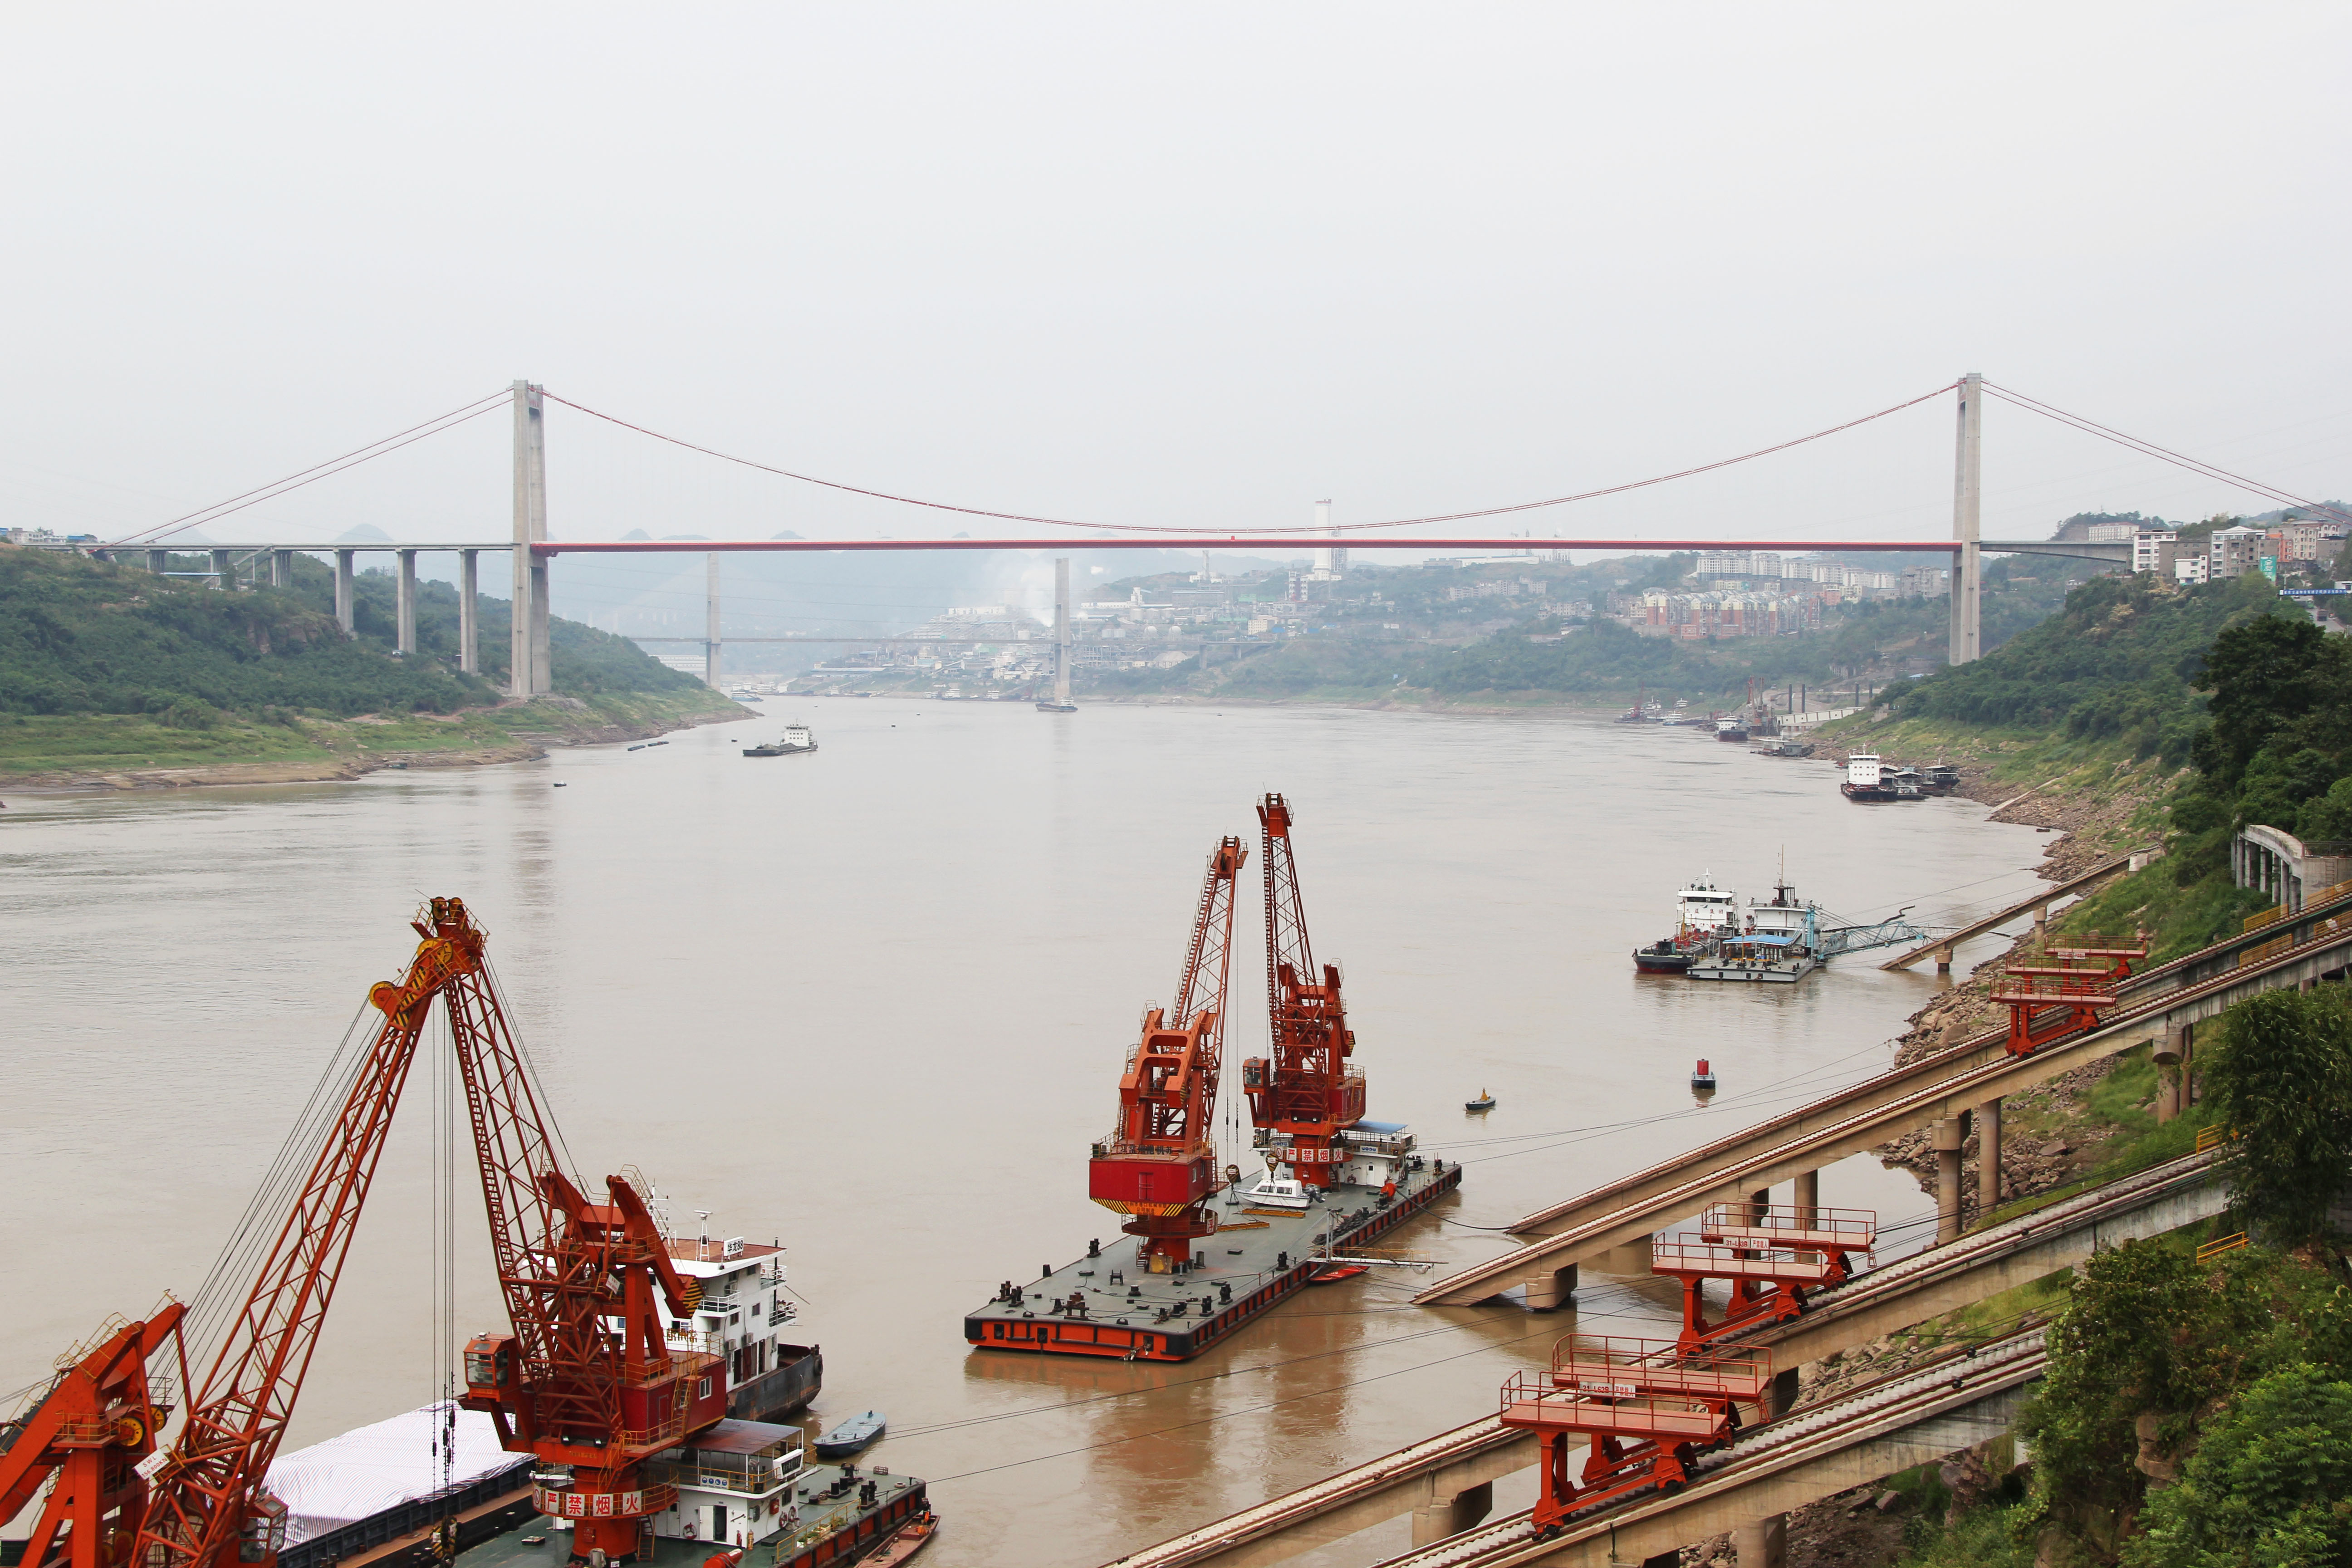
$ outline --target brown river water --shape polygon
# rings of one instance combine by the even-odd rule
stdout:
[[[968,1351],[963,1310],[1117,1229],[1085,1196],[1087,1144],[1107,1130],[1140,1008],[1171,991],[1205,854],[1223,833],[1253,846],[1236,942],[1231,1050],[1264,1048],[1255,797],[1286,793],[1316,953],[1341,960],[1373,1117],[1411,1122],[1427,1150],[1467,1164],[1462,1192],[1391,1239],[1461,1262],[1507,1249],[1489,1226],[1886,1066],[1891,1040],[1937,983],[1851,957],[1794,988],[1727,987],[1634,974],[1628,951],[1670,926],[1676,889],[1697,874],[1766,898],[1782,851],[1798,890],[1842,915],[1952,921],[2030,891],[2042,838],[1961,799],[1864,808],[1843,801],[1831,766],[1760,758],[1691,730],[1629,730],[1587,718],[1102,706],[1059,717],[1012,704],[782,699],[760,718],[679,734],[657,749],[600,748],[484,770],[384,772],[358,783],[6,799],[0,819],[0,1176],[9,1324],[0,1339],[0,1393],[23,1386],[106,1317],[195,1290],[372,984],[398,973],[415,944],[405,921],[427,895],[461,894],[491,932],[493,959],[584,1175],[639,1166],[685,1219],[708,1208],[710,1235],[781,1239],[828,1373],[819,1417],[881,1408],[891,1432],[867,1460],[933,1479],[940,1564],[1089,1565],[1494,1408],[1496,1387],[1568,1331],[1635,1333],[1675,1316],[1661,1282],[1588,1273],[1574,1313],[1409,1306],[1424,1276],[1401,1271],[1308,1291],[1199,1361],[1166,1367]],[[289,1447],[423,1404],[435,1395],[432,1095],[419,1068],[302,1395]],[[1864,1155],[1823,1173],[1825,1204],[1877,1209],[1897,1238],[1917,1238],[1929,1200]],[[460,1332],[501,1321],[475,1199],[457,1250]],[[793,716],[817,727],[818,754],[761,762],[737,754]],[[1364,1563],[1407,1541],[1399,1519],[1305,1561]],[[1686,1079],[1703,1055],[1723,1087],[1702,1110]],[[1531,1471],[1497,1486],[1498,1509],[1532,1498]],[[1483,1087],[1501,1102],[1483,1118],[1461,1109]]]

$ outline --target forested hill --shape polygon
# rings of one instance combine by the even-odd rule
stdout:
[[[2229,626],[2273,616],[2309,620],[2258,575],[2181,589],[2158,584],[2150,576],[2095,578],[2070,593],[2061,612],[2020,633],[1977,661],[1939,670],[1896,691],[1889,704],[1895,717],[1948,720],[1975,725],[2039,730],[2060,728],[2077,739],[2127,737],[2137,755],[2161,754],[2174,767],[2188,762],[2193,741],[2207,721],[2196,688],[2215,637]]]
[[[357,637],[344,635],[331,614],[331,576],[321,563],[300,556],[295,587],[234,592],[58,552],[0,546],[0,712],[40,714],[152,714],[179,728],[205,728],[226,713],[253,718],[452,712],[497,703],[507,662],[509,605],[502,600],[480,600],[483,677],[457,669],[457,594],[444,584],[420,584],[418,655],[403,658],[393,653],[392,578],[381,573],[357,579]],[[629,641],[559,617],[551,625],[554,690],[571,696],[687,689],[699,684],[650,658]]]

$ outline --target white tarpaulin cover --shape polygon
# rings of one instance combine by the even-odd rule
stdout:
[[[356,1429],[296,1452],[278,1455],[268,1468],[268,1488],[289,1507],[287,1544],[298,1543],[406,1502],[432,1497],[443,1489],[445,1481],[437,1447],[446,1406],[438,1404]],[[453,1452],[445,1484],[454,1489],[506,1468],[528,1466],[530,1458],[501,1449],[488,1413],[456,1410]]]

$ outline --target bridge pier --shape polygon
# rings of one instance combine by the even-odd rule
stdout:
[[[413,657],[416,651],[416,605],[417,584],[415,550],[404,549],[397,552],[398,563],[396,597],[396,645],[398,652],[404,657]]]
[[[1787,1515],[1783,1513],[1771,1515],[1749,1524],[1738,1527],[1731,1533],[1738,1568],[1784,1568],[1786,1559]]]
[[[477,597],[478,585],[478,551],[460,551],[459,621],[459,652],[461,671],[478,674],[480,666],[478,608]]]
[[[1573,1304],[1573,1294],[1579,1283],[1579,1266],[1572,1264],[1529,1281],[1526,1287],[1527,1309],[1531,1311],[1549,1312]]]
[[[2001,1123],[2002,1100],[1995,1098],[1977,1107],[1973,1118],[1979,1141],[1979,1213],[1988,1217],[2000,1206],[2002,1174]]]
[[[2162,1039],[2157,1043],[2151,1056],[2159,1074],[2155,1114],[2159,1126],[2177,1119],[2184,1108],[2184,1086],[2187,1025],[2168,1026]]]
[[[707,592],[706,684],[714,689],[720,688],[722,651],[720,583],[720,555],[714,552],[707,555]]]
[[[271,552],[270,584],[273,588],[289,589],[293,586],[293,550],[281,549]]]
[[[148,570],[152,574],[163,574],[168,571],[170,552],[168,549],[150,549],[146,552]]]
[[[1931,1142],[1937,1161],[1937,1244],[1940,1246],[1957,1240],[1961,1233],[1961,1205],[1962,1148],[1966,1136],[1966,1123],[1958,1116],[1936,1121],[1931,1128]]]
[[[1426,1546],[1475,1527],[1487,1517],[1493,1508],[1493,1484],[1490,1479],[1448,1496],[1439,1492],[1440,1477],[1433,1475],[1419,1483],[1424,1498],[1412,1512],[1412,1543],[1416,1547]]]
[[[1948,942],[1939,946],[1935,950],[1936,972],[1938,975],[1947,975],[1950,973],[1953,958],[1954,944]]]
[[[1816,1219],[1819,1206],[1819,1171],[1807,1171],[1797,1173],[1793,1181],[1792,1205],[1796,1211],[1797,1222],[1801,1226],[1810,1225]]]
[[[231,551],[225,549],[213,549],[210,553],[212,571],[214,574],[212,587],[226,592],[232,585],[231,576],[233,569],[231,563]]]
[[[336,619],[348,636],[354,631],[354,550],[343,549],[335,552],[336,559],[334,600]]]

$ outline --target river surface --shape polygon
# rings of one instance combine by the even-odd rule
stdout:
[[[1171,992],[1205,854],[1223,833],[1251,845],[1234,967],[1233,1059],[1265,1047],[1255,797],[1287,794],[1315,952],[1340,960],[1374,1117],[1412,1122],[1427,1150],[1467,1164],[1462,1192],[1393,1239],[1462,1262],[1507,1249],[1488,1227],[1887,1065],[1890,1041],[1937,983],[1851,959],[1794,988],[1738,988],[1634,975],[1628,950],[1669,928],[1676,889],[1698,873],[1766,898],[1781,855],[1799,891],[1843,915],[1954,921],[2029,892],[2042,838],[1961,799],[1857,809],[1825,764],[1762,759],[1689,730],[1628,730],[1585,718],[1103,706],[1059,717],[1018,705],[771,700],[762,718],[493,769],[380,773],[357,783],[47,798],[11,795],[0,820],[0,1242],[8,1284],[0,1392],[28,1383],[106,1316],[194,1292],[371,985],[404,965],[420,900],[454,892],[475,909],[581,1172],[645,1171],[688,1227],[707,1208],[710,1235],[781,1239],[829,1373],[818,1415],[884,1409],[892,1433],[869,1460],[934,1479],[940,1564],[1088,1565],[1494,1408],[1496,1386],[1569,1331],[1629,1333],[1675,1319],[1664,1282],[1588,1273],[1575,1314],[1410,1307],[1412,1273],[1314,1289],[1206,1357],[1171,1367],[968,1352],[961,1313],[1117,1227],[1085,1194],[1087,1142],[1107,1131],[1139,1009]],[[419,1068],[302,1395],[289,1447],[425,1403],[436,1392],[433,1095]],[[1931,1206],[1910,1178],[1862,1156],[1823,1173],[1823,1203],[1874,1209],[1913,1244]],[[501,1323],[476,1198],[461,1186],[457,1326],[462,1335]],[[796,715],[817,726],[818,754],[758,762],[737,753]],[[1402,1547],[1402,1519],[1317,1555],[1339,1564]],[[1695,1058],[1712,1060],[1723,1089],[1701,1110],[1685,1081]],[[1498,1508],[1532,1498],[1530,1471],[1497,1485]],[[1483,1118],[1461,1109],[1483,1087],[1501,1102]]]

